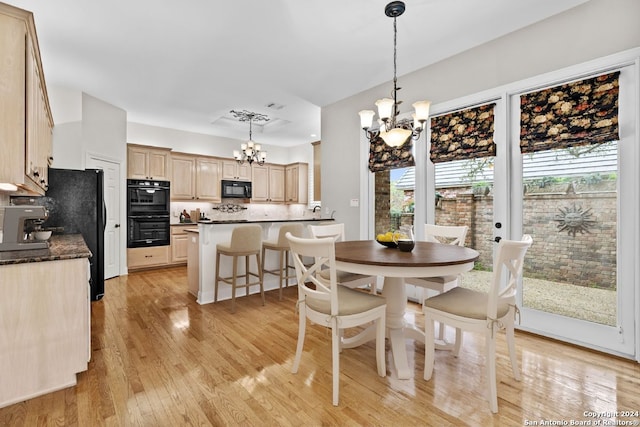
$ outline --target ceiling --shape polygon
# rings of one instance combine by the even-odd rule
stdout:
[[[227,1],[205,0],[117,0],[89,2],[85,0],[4,0],[34,13],[47,85],[81,91],[127,111],[128,121],[238,139],[248,139],[248,124],[238,122],[228,111],[244,109],[268,115],[272,120],[253,129],[254,139],[264,144],[292,146],[320,139],[320,108],[390,80],[393,75],[393,21],[384,14],[385,0],[241,0]],[[398,76],[403,75],[583,3],[588,0],[406,0],[406,13],[398,18]]]

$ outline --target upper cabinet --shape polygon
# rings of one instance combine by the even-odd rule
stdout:
[[[221,202],[221,159],[198,156],[196,160],[196,200],[205,200],[213,202]]]
[[[285,167],[280,165],[266,164],[262,166],[258,165],[253,165],[252,170],[252,202],[260,202],[281,203],[285,201]]]
[[[235,160],[222,160],[222,179],[229,180],[233,180],[252,181],[252,168],[248,163],[240,164]]]
[[[177,153],[171,153],[171,169],[172,173],[171,182],[171,200],[195,200],[195,177],[196,165],[195,157],[192,155]]]
[[[159,148],[141,145],[128,144],[127,149],[127,175],[129,179],[139,179],[162,180],[166,181],[170,180],[169,163],[170,149]]]
[[[172,171],[171,186],[171,200],[221,202],[221,186],[220,182],[222,163],[220,159],[212,157],[199,156],[183,153],[171,153],[171,167]]]
[[[295,163],[293,164],[286,165],[285,170],[285,200],[287,204],[308,204],[308,163]]]
[[[48,166],[52,163],[51,152],[53,121],[48,99],[33,16],[30,12],[0,3],[0,118],[0,139],[3,143],[0,159],[0,188],[18,194],[43,194],[48,186]]]

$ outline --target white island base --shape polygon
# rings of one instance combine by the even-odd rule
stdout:
[[[197,289],[193,277],[189,278],[189,292],[196,296],[198,304],[206,304],[214,302],[216,262],[216,244],[230,241],[232,232],[235,227],[248,224],[259,224],[263,229],[263,240],[276,239],[282,225],[294,223],[302,223],[305,227],[305,236],[307,232],[306,225],[332,220],[291,220],[270,222],[264,221],[234,222],[226,223],[198,223],[198,237],[193,236],[189,237],[189,249],[193,255],[193,245],[197,244],[198,249],[197,260],[198,265],[196,269],[192,262],[194,258],[190,256],[188,262],[188,275],[197,272]],[[265,257],[265,270],[278,270],[278,252],[267,250]],[[278,276],[266,273],[264,277],[264,289],[267,291],[279,288]],[[227,277],[232,276],[231,257],[221,256],[221,277]],[[231,299],[231,286],[222,282],[219,284],[218,301],[222,300]],[[251,257],[250,264],[250,270],[256,273],[255,257]],[[259,293],[259,286],[251,286],[249,294]],[[238,275],[244,273],[244,262],[240,262]],[[235,297],[243,297],[245,290],[240,290]],[[295,283],[295,279],[290,279],[290,284]],[[240,283],[245,279],[241,278]]]

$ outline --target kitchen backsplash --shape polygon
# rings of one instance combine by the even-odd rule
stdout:
[[[313,213],[309,210],[307,205],[299,204],[290,205],[274,204],[242,204],[235,202],[225,202],[220,204],[188,202],[171,202],[171,223],[180,223],[180,213],[184,211],[189,213],[198,209],[204,214],[206,218],[213,220],[245,219],[250,220],[273,219],[277,220],[284,219],[313,218]]]

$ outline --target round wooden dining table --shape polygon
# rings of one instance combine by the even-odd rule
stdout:
[[[424,332],[413,325],[406,323],[404,318],[407,301],[404,277],[431,277],[461,274],[472,269],[480,254],[473,249],[461,246],[427,242],[416,242],[415,248],[410,252],[402,252],[395,248],[388,248],[372,240],[336,242],[335,247],[336,266],[338,270],[367,275],[384,276],[382,295],[387,299],[386,319],[387,335],[389,339],[395,367],[399,379],[408,379],[412,377],[412,372],[409,368],[405,339],[409,338],[424,342]],[[344,339],[343,344],[345,348],[354,347],[374,338],[374,328],[369,328],[352,338]]]

